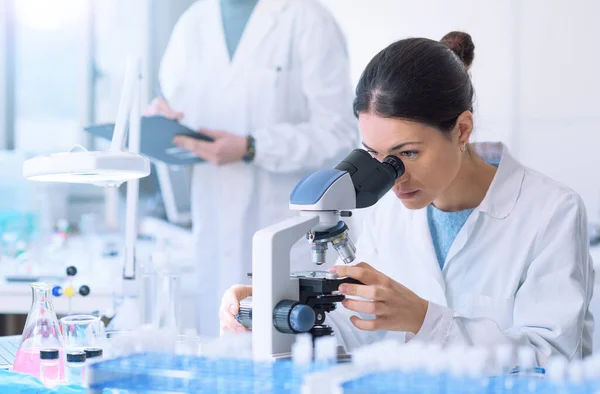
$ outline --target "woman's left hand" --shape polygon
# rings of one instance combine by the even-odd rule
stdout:
[[[342,303],[345,308],[357,312],[373,314],[377,317],[373,320],[365,320],[353,315],[350,320],[358,329],[371,331],[378,330],[402,331],[411,332],[417,334],[423,323],[428,307],[428,301],[421,298],[404,286],[378,271],[366,263],[362,262],[354,266],[335,266],[330,268],[330,272],[334,272],[340,277],[349,277],[361,281],[364,285],[346,283],[339,286],[339,292],[345,295],[362,297],[372,301],[363,301],[346,298]]]
[[[206,161],[218,166],[241,161],[247,152],[247,137],[234,134],[230,132],[219,130],[199,129],[198,131],[212,138],[213,142],[204,141],[185,136],[177,136],[173,141],[177,146],[190,151]]]

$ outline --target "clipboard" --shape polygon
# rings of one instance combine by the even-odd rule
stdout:
[[[172,141],[175,137],[181,135],[209,142],[214,142],[213,138],[182,125],[175,120],[169,119],[162,116],[145,116],[141,118],[141,124],[140,153],[152,160],[164,163],[170,165],[187,165],[199,163],[205,161],[192,152],[188,151],[177,146]],[[84,130],[94,136],[108,140],[112,140],[115,124],[100,124],[87,126]]]

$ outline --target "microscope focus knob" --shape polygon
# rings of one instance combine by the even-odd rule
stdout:
[[[240,305],[238,313],[235,317],[238,322],[248,329],[252,329],[252,297],[248,297],[240,301]]]
[[[283,300],[278,303],[274,309],[273,320],[275,327],[279,332],[292,334],[309,332],[315,324],[315,312],[310,306],[298,303],[297,301]]]

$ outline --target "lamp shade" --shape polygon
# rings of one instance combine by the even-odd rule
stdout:
[[[142,178],[150,174],[150,160],[138,154],[128,152],[100,151],[71,151],[68,152],[37,156],[25,161],[23,167],[23,176],[30,180],[36,181],[95,184],[113,184],[117,185],[127,181]]]

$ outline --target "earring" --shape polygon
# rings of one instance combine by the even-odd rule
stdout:
[[[460,149],[461,152],[465,152],[466,148],[466,143],[464,144],[463,145]]]

